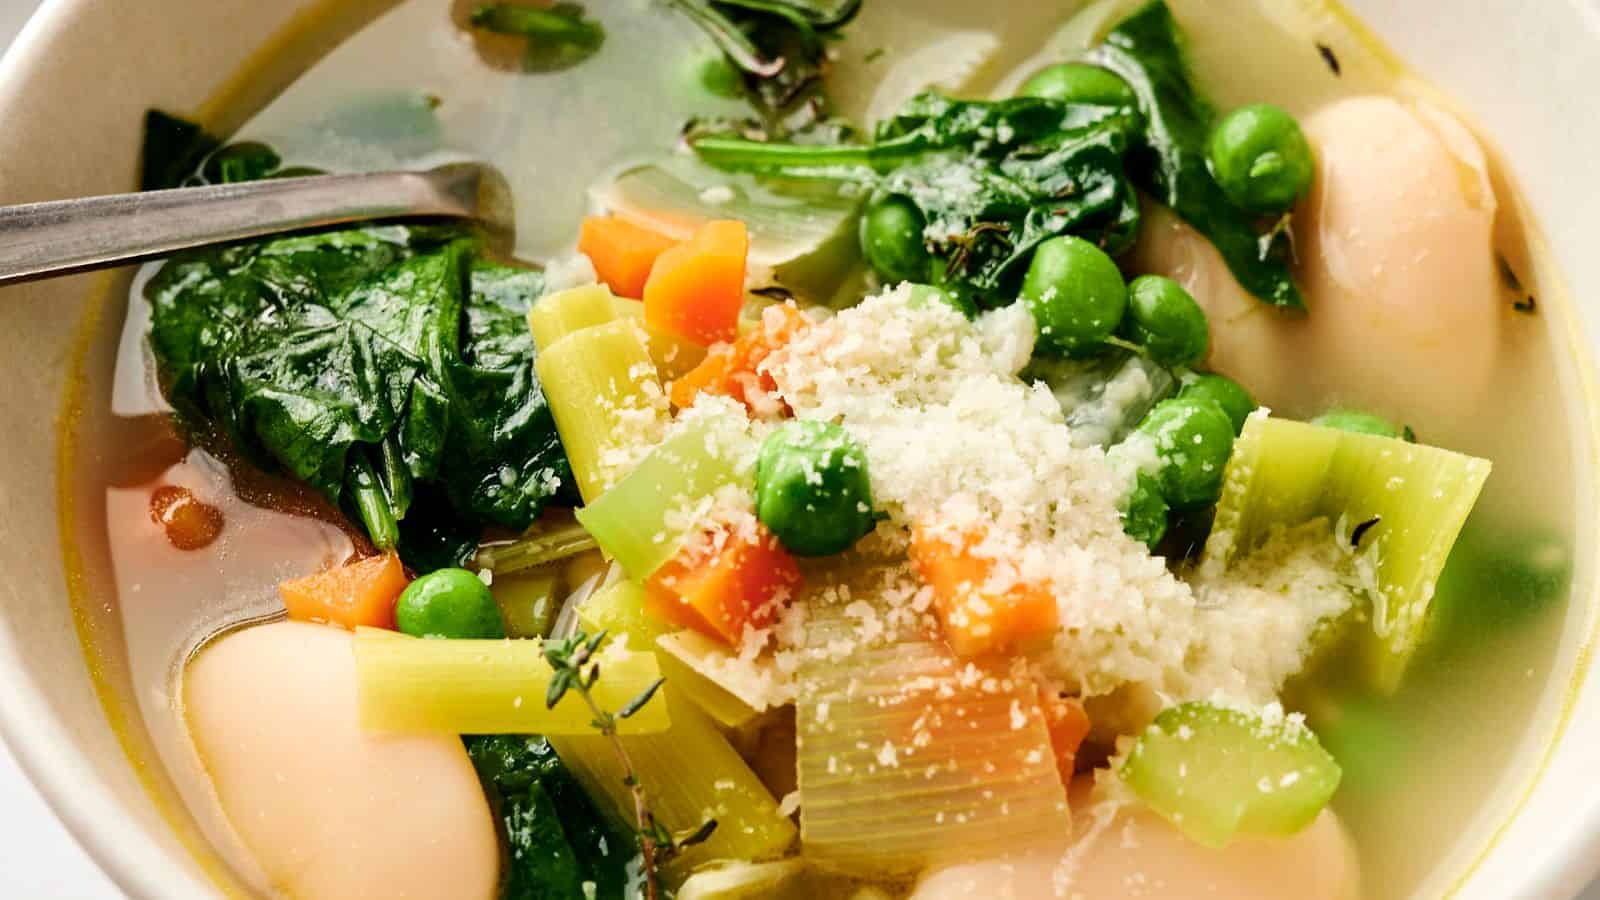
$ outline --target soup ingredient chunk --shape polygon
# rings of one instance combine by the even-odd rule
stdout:
[[[1282,108],[1271,104],[1261,103],[1242,107],[1228,114],[1214,127],[1207,144],[1207,162],[1214,178],[1231,201],[1243,209],[1264,214],[1281,213],[1290,209],[1309,191],[1314,173],[1314,165],[1310,147],[1296,120]]]
[[[1070,103],[1117,107],[1137,108],[1137,97],[1127,82],[1115,73],[1103,67],[1086,63],[1070,62],[1050,66],[1033,75],[1020,89],[1021,95],[1062,101]]]
[[[867,208],[860,223],[860,242],[864,256],[875,271],[888,283],[926,281],[931,273],[932,258],[927,249],[924,236],[926,220],[911,199],[902,195],[890,195],[874,200]]]
[[[957,655],[964,658],[1032,647],[1048,641],[1057,627],[1059,615],[1055,598],[1047,585],[1019,581],[1014,568],[993,557],[993,551],[984,546],[986,535],[980,531],[952,534],[949,529],[924,521],[913,532],[910,553],[923,580],[934,589],[933,604],[945,638]]]
[[[750,243],[746,225],[736,221],[713,221],[701,227],[689,241],[662,253],[656,260],[644,290],[646,321],[652,326],[681,336],[703,346],[736,340],[739,314],[744,302],[746,266]]]
[[[1272,418],[1252,417],[1238,440],[1201,565],[1216,570],[1262,546],[1276,528],[1297,526],[1319,518],[1329,521],[1357,557],[1367,597],[1371,627],[1360,632],[1360,655],[1365,676],[1378,689],[1393,691],[1422,638],[1441,570],[1491,470],[1489,461],[1391,438]]]
[[[400,631],[411,636],[462,639],[505,638],[505,629],[493,594],[477,574],[460,568],[435,570],[414,580],[400,596],[396,610],[397,627]]]
[[[252,627],[224,636],[201,651],[186,669],[183,685],[184,711],[194,743],[227,817],[279,893],[312,900],[395,897],[488,900],[496,895],[500,857],[493,820],[474,770],[457,736],[381,736],[365,733],[359,726],[356,671],[351,635],[334,629],[287,621]]]
[[[1183,384],[1178,393],[1180,398],[1213,402],[1228,415],[1233,424],[1236,436],[1242,431],[1249,416],[1258,408],[1255,400],[1244,387],[1226,376],[1208,373],[1191,375]]]
[[[1167,400],[1157,405],[1139,426],[1137,437],[1153,446],[1157,467],[1155,473],[1161,482],[1163,495],[1172,506],[1181,509],[1191,509],[1215,502],[1220,493],[1227,464],[1233,449],[1234,437],[1232,421],[1216,403],[1192,397]]]
[[[220,534],[224,526],[224,517],[221,510],[196,498],[190,488],[174,485],[162,485],[152,492],[150,500],[150,513],[153,520],[163,528],[169,542],[178,550],[198,550],[210,545]]]
[[[1387,420],[1374,414],[1357,410],[1337,409],[1321,415],[1311,420],[1311,424],[1346,431],[1391,438],[1402,437],[1402,430]]]
[[[1142,734],[1118,770],[1123,781],[1154,810],[1195,841],[1209,847],[1226,847],[1237,834],[1290,836],[1312,823],[1332,796],[1342,775],[1338,765],[1299,718],[1275,708],[1260,714],[1196,702],[1165,710]]]
[[[659,618],[738,647],[747,628],[761,628],[771,623],[791,598],[802,577],[797,563],[769,530],[755,522],[739,524],[688,542],[681,551],[647,580],[646,587],[650,611]]]
[[[292,620],[338,625],[350,630],[359,627],[394,628],[396,602],[409,583],[398,556],[391,554],[352,562],[312,575],[283,582],[278,591]]]
[[[1180,285],[1171,279],[1156,275],[1146,275],[1136,278],[1128,287],[1128,311],[1125,327],[1129,339],[1143,347],[1155,362],[1167,367],[1186,367],[1199,364],[1209,352],[1209,328],[1204,312],[1192,296]]]
[[[1103,250],[1080,238],[1064,235],[1045,242],[1039,246],[1027,271],[1020,297],[1037,324],[1039,346],[1047,351],[1066,356],[1093,355],[1102,349],[1105,340],[1115,333],[1128,307],[1128,289],[1116,264]]]
[[[599,22],[583,17],[581,6],[574,4],[557,4],[547,9],[514,3],[491,3],[477,7],[470,16],[471,26],[497,34],[524,38],[528,42],[523,65],[530,72],[552,72],[570,68],[596,53],[604,43],[605,31]]]
[[[670,237],[616,216],[590,216],[581,225],[578,249],[591,261],[600,280],[620,297],[642,299],[645,285],[659,255],[679,243]]]
[[[842,553],[871,531],[876,525],[865,453],[844,427],[817,421],[787,422],[768,436],[761,449],[756,467],[756,508],[759,519],[797,557],[818,557]]]

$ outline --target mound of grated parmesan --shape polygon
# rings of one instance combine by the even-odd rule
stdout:
[[[1032,321],[1017,307],[986,313],[975,324],[941,303],[917,304],[910,289],[902,285],[815,325],[762,364],[797,417],[843,423],[866,450],[875,503],[889,517],[873,540],[873,553],[894,558],[913,522],[953,537],[980,531],[986,536],[971,552],[995,561],[988,588],[998,593],[1019,582],[1049,585],[1058,601],[1060,630],[1051,647],[1036,657],[1045,673],[1086,695],[1108,694],[1125,685],[1144,685],[1172,699],[1223,698],[1255,704],[1271,701],[1285,678],[1298,669],[1317,625],[1348,609],[1352,595],[1328,530],[1287,534],[1251,559],[1192,588],[1123,531],[1118,506],[1124,482],[1097,447],[1074,447],[1059,404],[1046,387],[1017,378],[1032,351]],[[800,602],[848,605],[863,636],[927,621],[928,595],[906,565],[887,565],[868,596],[826,579],[812,584]],[[782,652],[788,642],[769,634],[758,636]]]

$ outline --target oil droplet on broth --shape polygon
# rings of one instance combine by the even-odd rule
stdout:
[[[164,528],[168,540],[176,549],[189,551],[203,549],[217,539],[225,524],[224,516],[218,508],[196,498],[190,489],[173,485],[161,485],[151,493],[150,512],[152,519]]]

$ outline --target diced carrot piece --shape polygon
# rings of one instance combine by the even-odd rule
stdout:
[[[1018,583],[998,592],[986,586],[996,565],[993,560],[977,556],[970,551],[984,539],[981,531],[961,536],[956,543],[919,524],[913,531],[910,553],[924,581],[934,589],[933,606],[949,645],[960,657],[971,657],[1030,647],[1048,640],[1059,624],[1054,594],[1044,585]]]
[[[703,362],[670,385],[669,397],[676,408],[689,408],[701,393],[731,397],[748,406],[759,401],[755,394],[769,395],[776,391],[776,384],[771,376],[759,371],[760,364],[772,353],[786,344],[811,323],[792,302],[766,308],[759,324],[730,344],[720,344],[714,347]]]
[[[651,616],[737,646],[747,626],[758,628],[770,625],[802,580],[797,562],[784,550],[774,535],[758,524],[754,535],[727,534],[719,546],[685,548],[646,581],[646,605]]]
[[[398,556],[391,553],[384,556],[367,558],[302,578],[283,582],[278,588],[291,620],[331,624],[353,629],[359,626],[395,629],[395,604],[409,582]]]
[[[1040,690],[1040,702],[1057,765],[1064,783],[1070,784],[1075,772],[1075,764],[1078,751],[1091,730],[1091,723],[1082,702],[1074,697],[1062,697]]]
[[[652,268],[660,255],[679,242],[673,238],[623,219],[609,216],[592,216],[583,220],[577,249],[592,262],[599,279],[618,296],[635,299],[641,299]]]
[[[749,238],[744,224],[736,221],[713,221],[703,226],[690,241],[668,249],[657,258],[643,291],[647,323],[704,346],[736,340],[739,313],[744,301],[744,287]]]

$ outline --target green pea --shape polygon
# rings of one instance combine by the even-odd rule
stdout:
[[[931,255],[926,246],[924,235],[926,223],[922,214],[910,199],[901,195],[889,195],[875,200],[868,206],[861,220],[859,238],[864,256],[873,269],[887,282],[896,283],[907,281],[919,282],[927,280],[931,266]]]
[[[843,553],[873,529],[876,523],[864,451],[842,426],[815,421],[791,421],[779,427],[765,440],[758,455],[756,470],[756,510],[759,519],[791,553],[805,558]]]
[[[1082,63],[1062,63],[1045,68],[1028,79],[1021,88],[1020,95],[1089,105],[1137,107],[1137,98],[1131,86],[1117,74],[1100,66]]]
[[[1198,364],[1209,353],[1209,329],[1205,314],[1195,299],[1179,283],[1161,276],[1147,275],[1136,278],[1128,287],[1128,306],[1125,328],[1129,338],[1146,349],[1151,359],[1165,367],[1184,367]]]
[[[1164,498],[1175,509],[1192,509],[1216,502],[1219,496],[1225,468],[1231,454],[1235,435],[1232,422],[1219,405],[1207,400],[1173,398],[1156,405],[1141,423],[1137,431],[1153,440],[1159,465],[1158,474]]]
[[[1115,333],[1126,311],[1128,300],[1127,287],[1114,261],[1101,249],[1088,241],[1072,236],[1061,236],[1042,242],[1036,250],[1023,282],[1021,298],[1038,326],[1040,348],[1048,353],[1070,356],[1091,356],[1101,351],[1105,341]]]
[[[464,639],[506,637],[497,605],[488,587],[473,572],[457,568],[446,568],[424,575],[412,582],[400,596],[395,610],[399,631],[413,636]]]
[[[1257,403],[1245,388],[1233,380],[1219,374],[1195,374],[1185,381],[1177,396],[1198,401],[1211,401],[1218,405],[1232,420],[1235,436],[1241,433],[1248,418],[1257,408]]]
[[[1374,414],[1355,410],[1335,409],[1312,419],[1311,424],[1354,433],[1374,435],[1382,437],[1397,438],[1401,437],[1402,431],[1387,420]]]
[[[703,89],[716,96],[735,99],[743,96],[744,84],[742,76],[738,69],[722,53],[715,53],[699,62],[696,80]]]
[[[1207,146],[1208,163],[1212,176],[1233,203],[1247,210],[1263,213],[1280,213],[1288,210],[1310,189],[1314,169],[1312,151],[1296,120],[1282,108],[1269,104],[1256,104],[1236,109],[1221,120],[1212,131]]]
[[[1161,484],[1153,477],[1140,472],[1133,490],[1125,501],[1126,507],[1122,512],[1123,527],[1127,534],[1154,550],[1166,533],[1170,508],[1163,494]]]

